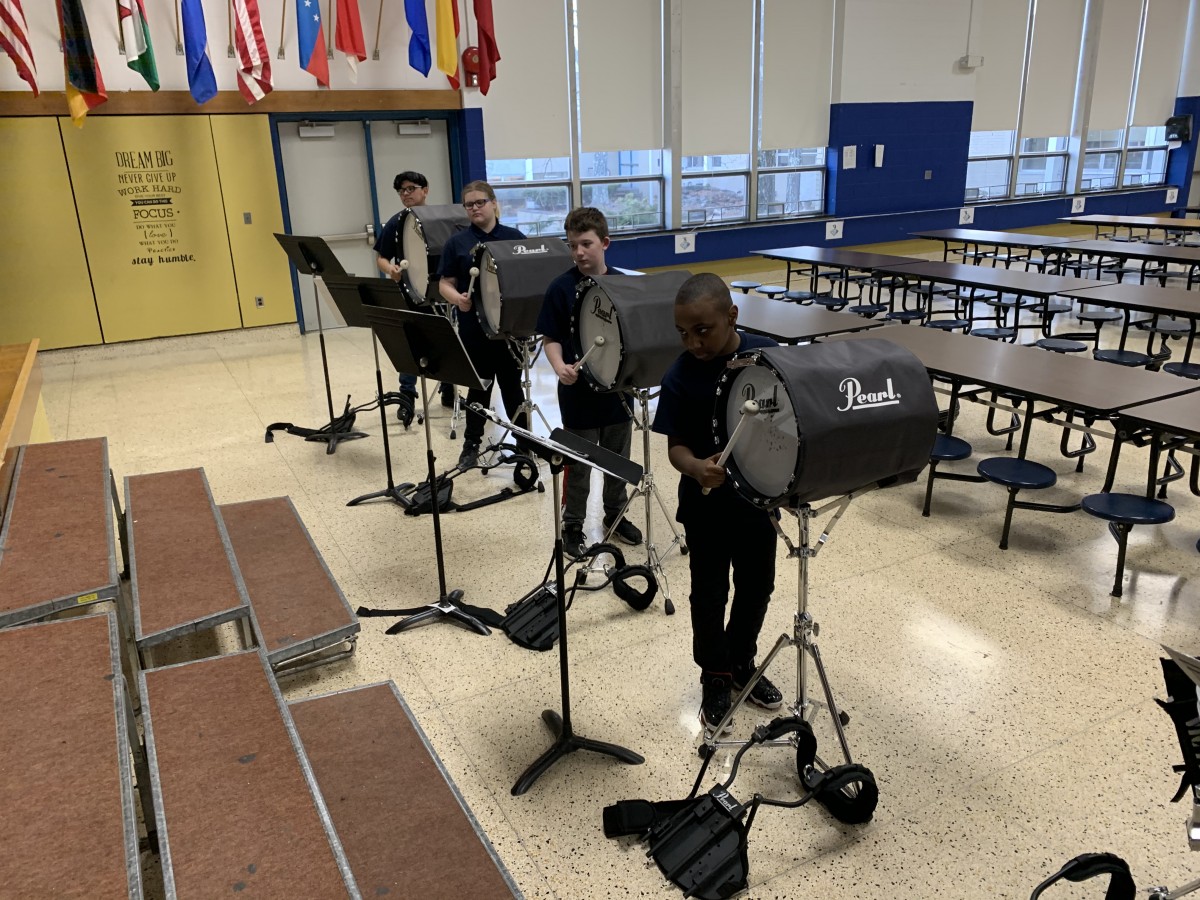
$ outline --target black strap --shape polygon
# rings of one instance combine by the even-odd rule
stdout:
[[[428,604],[416,607],[406,608],[373,609],[360,606],[356,611],[356,615],[361,618],[374,617],[410,616],[421,612],[429,608]],[[493,609],[457,602],[456,606],[468,614],[493,627],[500,627],[504,617]]]
[[[1136,888],[1128,865],[1122,858],[1110,853],[1087,853],[1076,857],[1068,862],[1056,873],[1048,878],[1036,887],[1031,895],[1030,900],[1037,900],[1046,888],[1063,879],[1073,882],[1080,882],[1104,874],[1111,874],[1111,879],[1104,900],[1136,900]]]
[[[603,809],[603,828],[605,836],[611,838],[632,835],[644,836],[657,822],[666,820],[682,809],[693,804],[694,800],[672,800],[652,802],[642,799],[620,801]]]

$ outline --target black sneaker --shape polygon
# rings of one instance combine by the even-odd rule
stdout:
[[[407,430],[410,426],[415,415],[416,395],[405,391],[399,393],[397,401],[397,419]]]
[[[458,464],[459,467],[464,469],[473,467],[477,463],[480,450],[480,446],[479,442],[465,442],[460,453]]]
[[[576,559],[582,557],[586,549],[586,541],[583,530],[582,525],[577,523],[566,523],[563,528],[563,545],[564,553],[569,557]]]
[[[642,544],[643,538],[641,531],[626,518],[622,517],[612,534],[624,543],[631,546],[636,546]],[[606,519],[604,523],[606,532],[612,524],[612,519]]]
[[[716,728],[729,711],[731,704],[731,679],[728,673],[703,672],[701,676],[702,692],[702,701],[700,713],[700,720],[703,727],[706,739],[716,736]],[[733,728],[733,718],[727,722],[722,734],[727,733]]]
[[[764,674],[757,682],[745,700],[765,710],[777,710],[783,706],[783,695],[777,688]],[[732,688],[735,694],[741,692],[754,673],[755,668],[752,664],[748,669],[742,670],[735,669],[732,678]]]

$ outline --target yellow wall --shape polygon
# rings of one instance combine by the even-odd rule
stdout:
[[[209,117],[218,166],[242,321],[246,327],[296,321],[295,304],[287,259],[272,234],[284,231],[268,119],[265,115]],[[246,214],[250,215],[250,225],[245,222]],[[260,296],[262,307],[255,303]]]
[[[0,344],[20,343],[39,337],[42,349],[101,343],[101,333],[57,122],[54,118],[22,119],[0,119],[0,158],[3,162],[3,175],[0,179],[0,246],[3,250],[5,286],[0,291]]]

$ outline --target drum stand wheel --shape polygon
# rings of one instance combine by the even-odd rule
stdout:
[[[637,497],[645,499],[644,540],[647,556],[646,565],[652,572],[664,599],[664,613],[672,616],[675,611],[662,561],[665,556],[678,546],[681,555],[686,555],[688,551],[684,535],[680,533],[657,488],[653,475],[650,448],[650,426],[649,403],[652,396],[648,389],[636,388],[628,391],[638,403],[638,411],[634,418],[635,426],[641,430],[643,438],[643,478],[630,493],[623,508],[606,531],[601,543],[612,543],[613,535],[617,526]],[[672,535],[672,540],[661,553],[654,541],[653,518],[652,497],[669,525]]]
[[[771,518],[778,535],[788,548],[788,557],[799,560],[798,605],[791,635],[782,634],[734,701],[725,717],[699,747],[699,755],[707,759],[720,747],[743,747],[747,741],[718,739],[777,655],[786,645],[797,648],[797,698],[788,711],[806,723],[813,722],[822,708],[828,711],[845,764],[832,767],[818,755],[816,739],[811,730],[799,731],[779,739],[767,741],[763,745],[795,749],[797,769],[802,785],[809,789],[826,774],[853,769],[870,775],[869,770],[854,764],[845,730],[851,719],[846,712],[838,708],[816,639],[821,629],[808,610],[809,562],[827,542],[831,532],[853,499],[874,488],[866,488],[842,496],[816,509],[806,503],[786,510],[799,520],[799,542],[795,543],[787,536],[778,520]],[[842,775],[845,785],[831,795],[816,791],[814,796],[836,817],[843,821],[865,821],[870,818],[877,800],[877,791],[859,790],[862,780]],[[823,701],[810,697],[806,657],[811,657],[821,687]],[[811,520],[836,508],[813,547],[810,542]]]

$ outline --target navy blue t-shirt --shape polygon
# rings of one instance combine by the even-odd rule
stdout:
[[[717,380],[734,354],[728,354],[703,362],[685,350],[672,365],[663,379],[652,431],[681,440],[697,458],[708,458],[722,449],[715,443],[712,421],[715,406]],[[700,484],[688,475],[681,475],[677,518],[681,521],[695,510],[702,497]],[[769,338],[738,331],[740,342],[735,352],[777,346],[777,342]],[[737,496],[727,478],[722,487],[711,492],[708,499],[724,503]],[[742,501],[747,508],[754,508],[748,502]]]
[[[593,429],[628,421],[630,417],[619,392],[598,392],[588,385],[582,373],[574,385],[558,384],[558,398],[562,422],[565,427],[576,429]],[[584,277],[576,266],[553,280],[547,289],[537,323],[537,331],[548,339],[561,344],[563,361],[568,364],[576,363],[575,341],[571,328],[577,285]]]
[[[474,264],[474,248],[480,244],[498,240],[522,240],[526,236],[518,229],[497,223],[490,233],[486,233],[473,223],[467,228],[458,232],[446,241],[442,249],[437,278],[454,278],[458,292],[465,292],[470,282],[470,269]],[[464,341],[470,338],[486,340],[478,320],[477,304],[467,313],[459,312],[458,319],[460,334]]]
[[[389,261],[394,261],[400,256],[399,235],[399,220],[405,210],[401,210],[389,219],[382,230],[373,247],[375,252]]]

